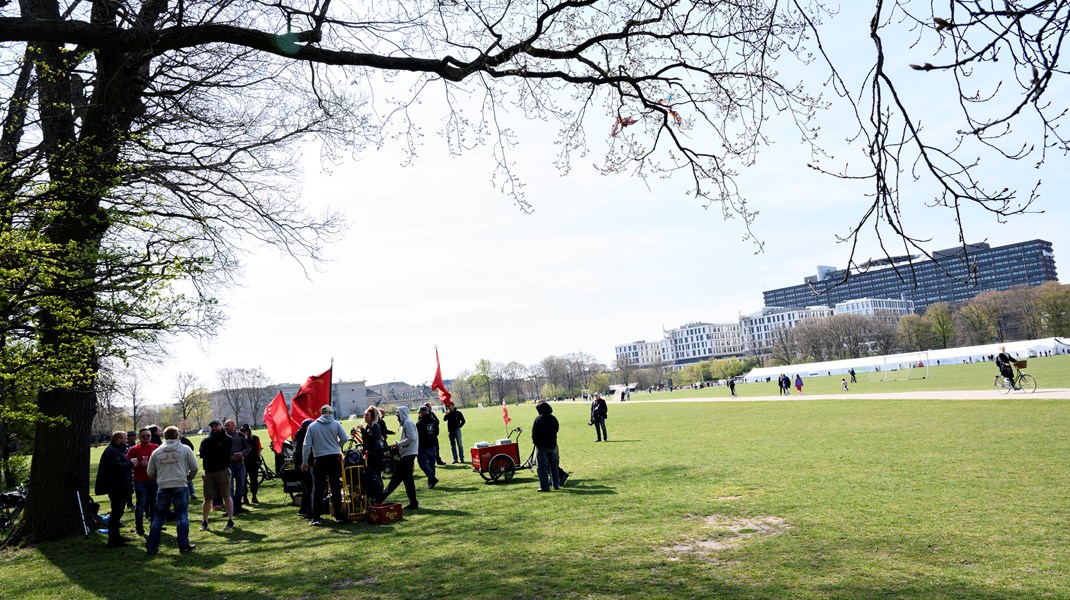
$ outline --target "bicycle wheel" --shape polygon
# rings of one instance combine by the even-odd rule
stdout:
[[[1033,393],[1036,389],[1037,385],[1034,377],[1023,372],[1017,382],[1017,383],[1020,390],[1026,393]]]
[[[998,392],[1005,395],[1008,394],[1011,388],[1006,379],[1001,375],[997,375],[995,378],[994,385]]]

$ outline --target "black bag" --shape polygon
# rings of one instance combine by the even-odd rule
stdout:
[[[293,494],[302,493],[303,489],[301,473],[300,469],[285,469],[280,472],[281,478],[283,482],[283,489],[284,493]]]

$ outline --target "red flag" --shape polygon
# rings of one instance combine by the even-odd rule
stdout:
[[[331,396],[332,370],[330,368],[325,372],[319,375],[310,376],[300,388],[291,401],[291,415],[298,411],[304,415],[302,419],[319,417],[319,411],[322,406],[330,404]]]
[[[284,394],[280,391],[270,404],[265,408],[263,416],[263,423],[267,426],[268,434],[272,442],[272,447],[277,454],[282,452],[282,443],[292,435],[293,431],[285,400]]]
[[[436,373],[433,381],[431,387],[432,390],[437,390],[441,401],[444,405],[448,406],[452,404],[451,393],[446,388],[441,375],[441,370],[437,348],[436,349]]]
[[[300,429],[301,425],[304,420],[313,418],[313,416],[306,413],[304,409],[294,401],[299,397],[295,395],[291,402],[290,413],[291,431],[295,433]]]
[[[506,426],[511,422],[506,405],[505,399],[503,397],[502,404],[503,419]]]

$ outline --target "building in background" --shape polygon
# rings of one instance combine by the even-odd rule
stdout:
[[[642,340],[641,340],[615,347],[615,356],[618,362],[623,362],[639,368],[658,366],[663,363],[662,353],[663,341],[649,342]]]
[[[1033,240],[991,248],[986,242],[934,252],[932,260],[916,255],[906,255],[869,261],[854,269],[846,280],[847,271],[819,265],[816,275],[806,277],[802,284],[763,292],[765,307],[781,307],[822,305],[830,307],[840,303],[863,298],[899,298],[912,301],[916,312],[923,313],[928,306],[936,302],[961,303],[984,291],[1005,290],[1022,286],[1037,286],[1049,281],[1058,281],[1052,244],[1043,240]]]
[[[690,323],[675,329],[665,330],[661,353],[663,362],[666,367],[677,367],[706,360],[740,355],[743,349],[739,323]]]
[[[876,317],[894,324],[904,315],[913,313],[915,309],[913,301],[900,299],[885,299],[861,298],[838,303],[833,308],[833,315],[851,314],[868,317]]]
[[[742,353],[749,356],[756,356],[768,353],[778,339],[806,319],[826,318],[833,315],[833,309],[822,306],[810,307],[782,307],[764,308],[759,311],[740,318],[739,324],[741,333]]]

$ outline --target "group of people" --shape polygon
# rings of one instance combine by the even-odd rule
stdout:
[[[419,509],[414,476],[417,463],[426,476],[428,488],[433,490],[438,482],[436,467],[447,464],[441,457],[439,443],[440,423],[430,403],[420,406],[415,422],[409,415],[409,406],[399,406],[395,412],[399,427],[399,439],[392,444],[388,442],[388,436],[396,434],[385,425],[385,412],[374,406],[369,406],[363,416],[363,426],[347,435],[334,416],[331,406],[322,406],[319,418],[306,420],[295,435],[295,465],[301,470],[304,489],[299,515],[308,518],[311,525],[320,526],[328,491],[335,521],[342,523],[347,520],[341,501],[343,450],[347,442],[359,440],[364,455],[360,458],[365,465],[361,487],[373,503],[381,504],[399,487],[404,486],[409,503],[403,508],[410,511]],[[463,414],[451,403],[442,420],[446,423],[454,464],[465,462],[462,432],[465,422]],[[389,483],[384,487],[382,477],[388,452],[393,456],[394,466]]]
[[[200,531],[208,530],[212,509],[222,509],[227,519],[222,531],[233,530],[235,516],[247,511],[249,493],[256,505],[258,477],[263,445],[247,423],[238,428],[232,418],[223,422],[213,419],[196,453],[191,442],[174,426],[165,428],[161,439],[155,425],[139,430],[136,440],[126,432],[115,431],[99,462],[95,493],[109,497],[111,508],[108,524],[108,548],[128,545],[129,541],[120,534],[121,521],[128,506],[134,506],[137,535],[146,537],[146,553],[156,555],[167,517],[175,521],[179,553],[186,554],[196,549],[189,539],[189,503],[197,499],[193,481],[199,473],[202,479],[202,510]],[[374,504],[382,503],[399,487],[404,486],[410,511],[419,509],[414,476],[416,463],[426,475],[429,490],[438,484],[436,467],[446,464],[439,451],[439,421],[429,402],[420,407],[415,422],[410,416],[408,406],[399,406],[395,413],[399,426],[399,438],[391,445],[387,437],[396,433],[386,427],[383,411],[372,405],[365,411],[359,437],[365,469],[361,486]],[[355,440],[334,417],[332,406],[324,405],[317,420],[306,419],[294,436],[294,466],[300,471],[304,491],[299,512],[314,526],[321,525],[328,493],[335,521],[346,522],[341,490],[345,443]],[[569,474],[560,469],[557,439],[559,425],[548,402],[538,401],[531,436],[538,459],[539,492],[560,488]],[[446,424],[453,464],[466,463],[462,432],[466,418],[452,403],[441,420]],[[597,441],[608,441],[605,423],[609,407],[598,393],[591,404],[590,425],[595,426]],[[395,462],[389,483],[384,486],[382,477],[388,452]],[[147,534],[143,525],[146,518],[150,523]]]
[[[791,395],[790,391],[793,382],[790,376],[785,374],[780,374],[778,377],[778,385],[779,395],[787,396]],[[794,380],[794,385],[797,391],[797,394],[801,396],[802,394],[804,384],[801,375],[796,374]]]
[[[262,450],[259,439],[247,424],[237,430],[234,420],[209,422],[209,431],[195,455],[192,443],[174,426],[164,428],[162,440],[155,425],[139,430],[136,441],[127,432],[113,432],[109,445],[101,455],[94,493],[110,498],[111,510],[108,520],[108,547],[126,546],[128,542],[120,533],[122,516],[134,499],[136,534],[146,537],[146,550],[149,555],[157,554],[165,520],[172,514],[176,524],[178,546],[182,554],[194,551],[195,545],[189,542],[188,504],[196,498],[193,481],[198,472],[202,472],[202,518],[200,530],[207,531],[209,515],[217,505],[225,509],[227,520],[224,531],[234,529],[234,515],[246,512],[247,480],[251,483],[252,502],[257,503],[257,479]],[[150,521],[149,532],[145,533],[144,522],[146,518]],[[203,464],[203,470],[197,460],[198,454]]]

